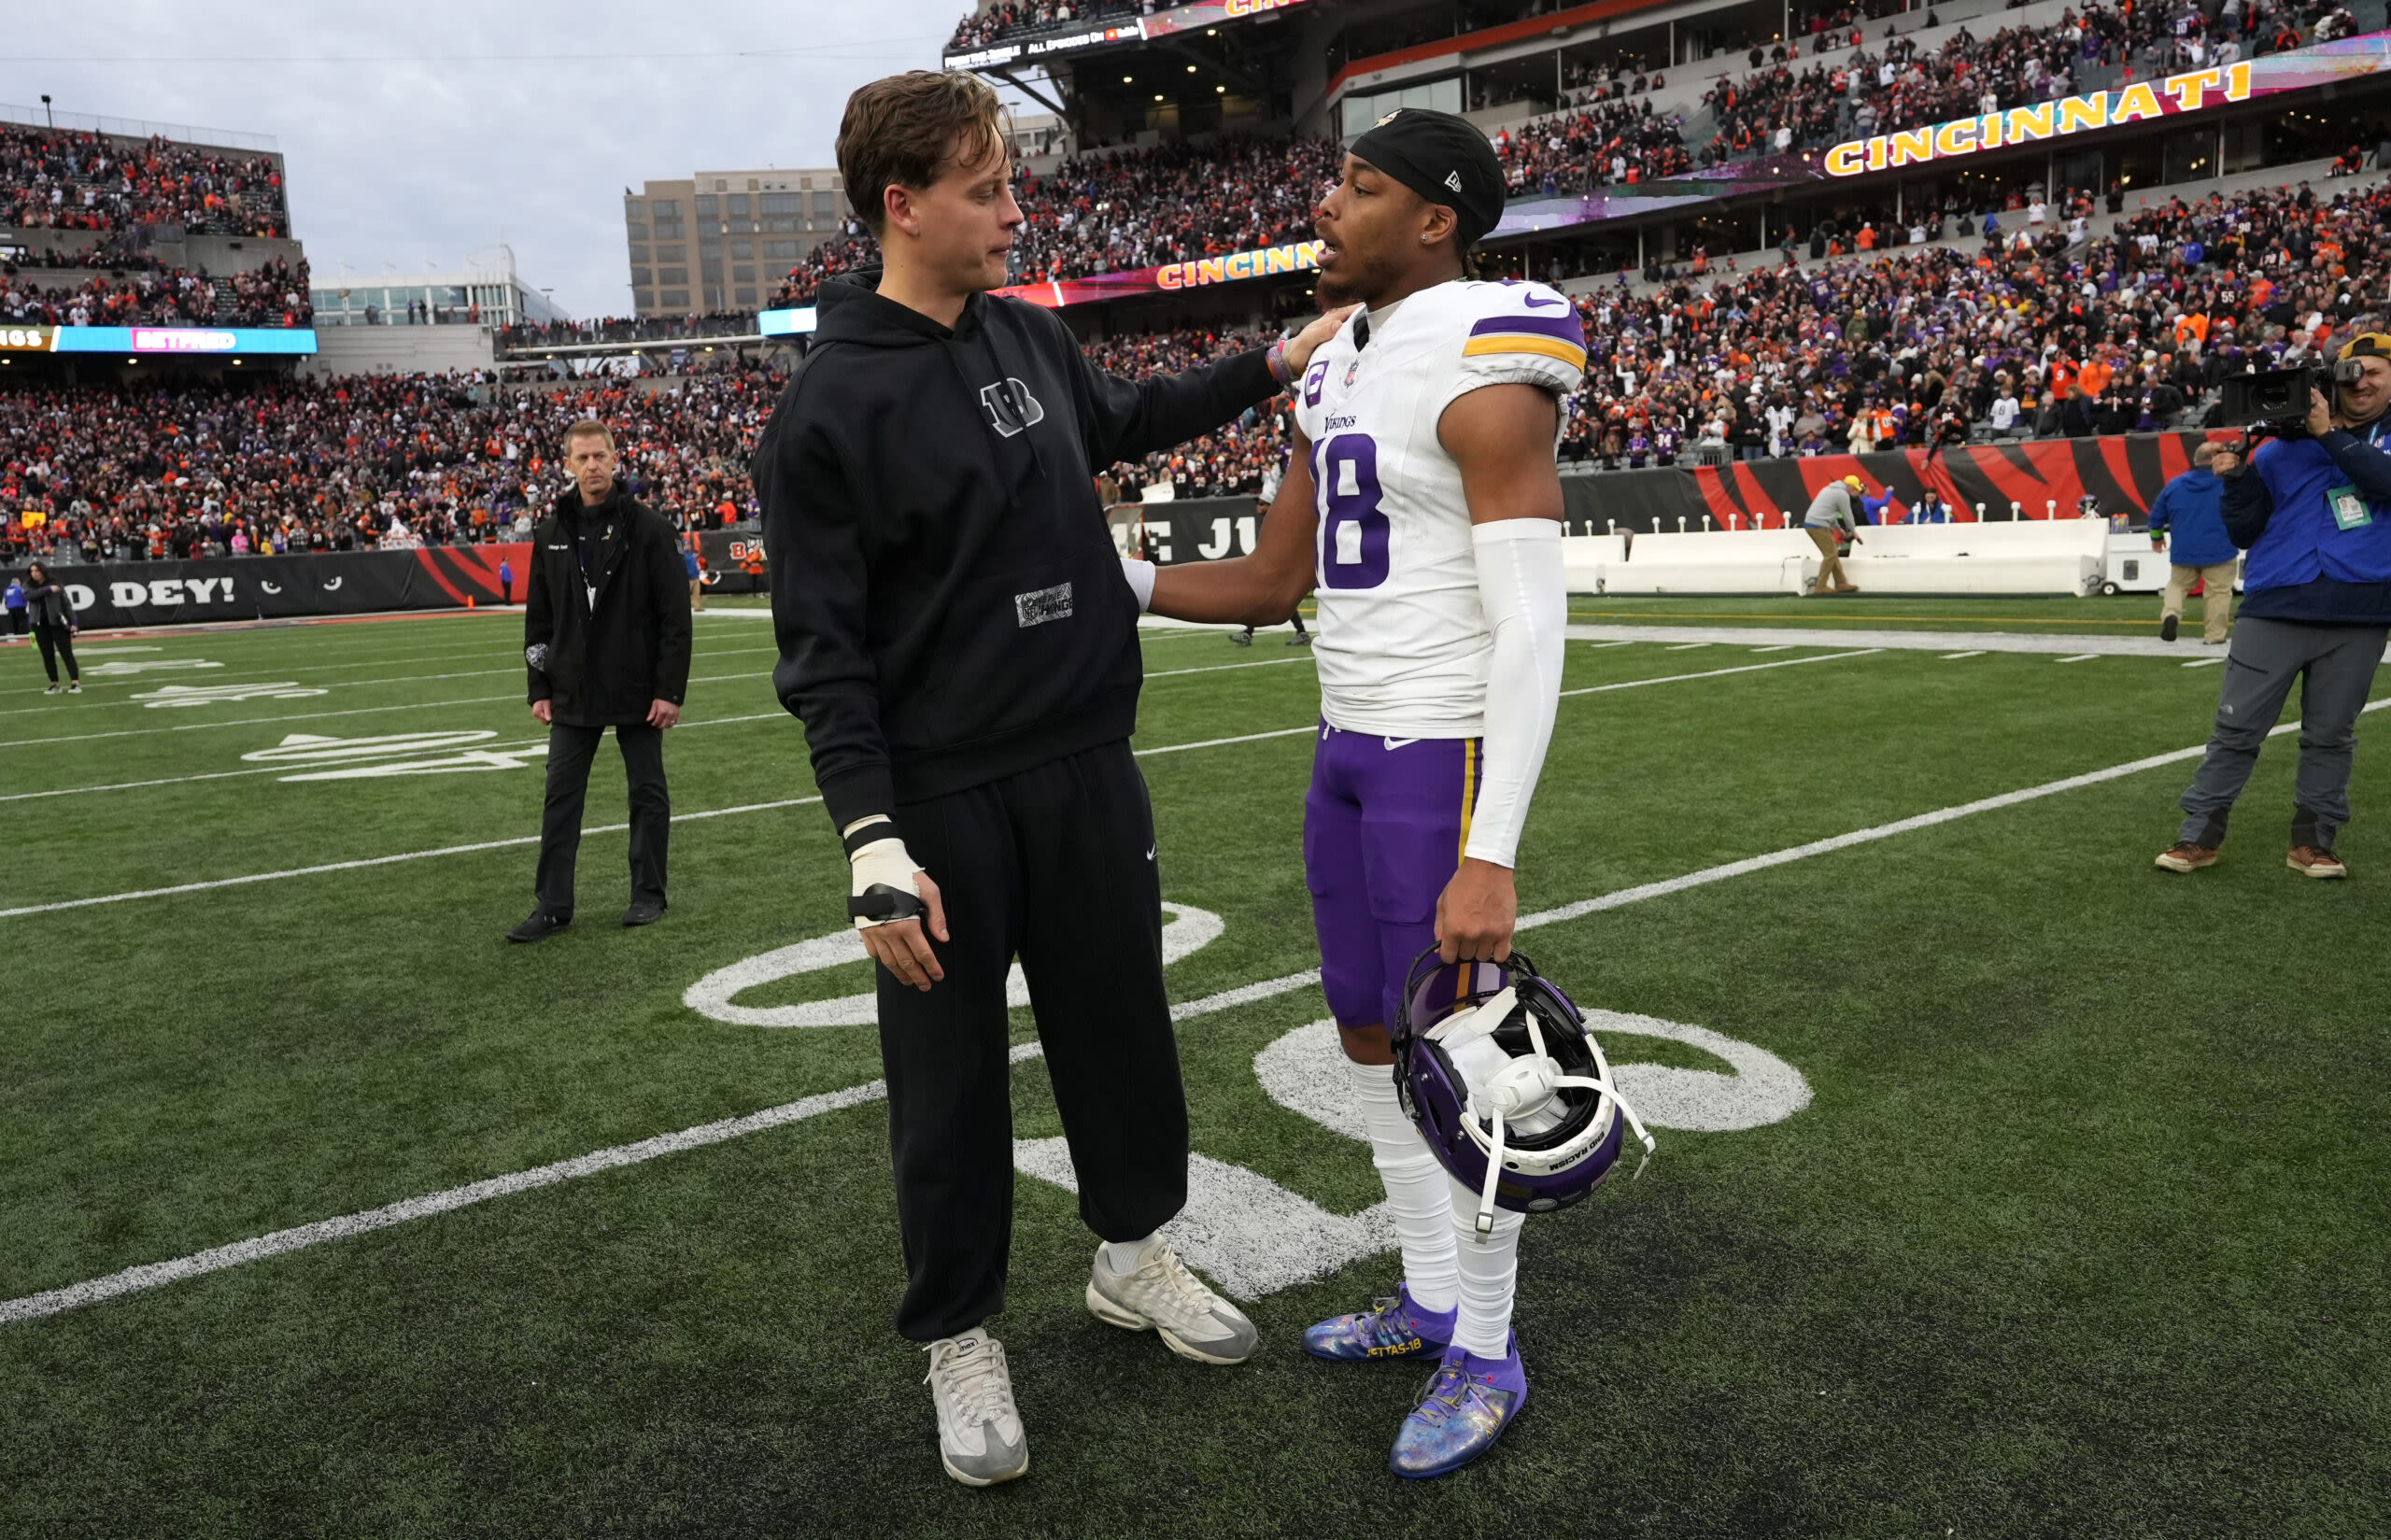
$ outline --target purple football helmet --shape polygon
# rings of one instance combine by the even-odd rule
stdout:
[[[1516,950],[1507,963],[1442,963],[1432,947],[1413,962],[1392,1036],[1401,1105],[1453,1180],[1482,1194],[1475,1226],[1481,1236],[1491,1234],[1495,1208],[1540,1213],[1581,1202],[1607,1176],[1621,1153],[1624,1127],[1632,1127],[1648,1158],[1655,1143],[1614,1083],[1606,1057],[1573,1003]]]

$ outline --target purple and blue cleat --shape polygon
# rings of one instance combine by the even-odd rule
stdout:
[[[1428,1311],[1413,1303],[1406,1285],[1399,1285],[1398,1297],[1377,1299],[1369,1311],[1336,1317],[1306,1329],[1304,1349],[1314,1357],[1340,1362],[1415,1358],[1444,1354],[1453,1328],[1454,1311]]]
[[[1504,1359],[1478,1358],[1457,1347],[1448,1347],[1440,1365],[1397,1435],[1390,1460],[1390,1470],[1408,1480],[1441,1476],[1462,1468],[1491,1449],[1518,1415],[1528,1394],[1515,1334],[1507,1341]]]

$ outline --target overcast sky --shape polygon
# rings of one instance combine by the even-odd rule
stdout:
[[[265,4],[256,0],[110,0],[106,4],[26,7],[17,12],[0,65],[0,102],[35,107],[46,92],[57,110],[272,134],[287,162],[293,225],[318,277],[453,266],[503,235],[525,279],[578,318],[630,311],[620,199],[625,187],[707,169],[828,165],[844,97],[862,81],[909,67],[929,67],[969,0],[898,0],[613,4],[611,0],[427,0],[375,6]]]

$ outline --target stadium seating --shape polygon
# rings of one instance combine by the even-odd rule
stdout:
[[[455,376],[410,375],[262,381],[248,389],[205,383],[135,389],[104,386],[19,388],[0,393],[0,439],[17,446],[0,466],[0,507],[47,509],[49,520],[32,532],[14,523],[0,529],[0,558],[49,554],[60,541],[83,554],[132,559],[203,553],[244,532],[254,551],[352,549],[378,545],[395,522],[409,539],[437,543],[493,538],[523,513],[543,510],[562,478],[554,458],[565,426],[593,415],[614,425],[625,473],[643,498],[685,527],[753,517],[754,495],[746,459],[778,394],[779,375],[748,368],[693,375],[654,392],[625,384],[525,391],[476,401],[474,382]]]
[[[1706,422],[1718,422],[1716,457],[1845,452],[1860,422],[1867,447],[1925,445],[1936,437],[2056,436],[2072,425],[2107,433],[2192,425],[2225,374],[2307,355],[2370,310],[2391,275],[2376,235],[2391,214],[2391,184],[2378,182],[2320,196],[2308,190],[2258,189],[2192,202],[2173,201],[2120,218],[2111,232],[2053,256],[1943,247],[1684,280],[1634,290],[1598,285],[1577,298],[1592,350],[1586,386],[1568,402],[1562,454],[1572,470],[1692,463]],[[1179,496],[1262,490],[1283,459],[1284,417],[1270,414],[1113,474],[1125,495],[1167,479]],[[1252,334],[1184,331],[1095,342],[1087,351],[1099,367],[1126,375],[1170,371],[1257,343]],[[2081,423],[2062,422],[2061,406],[2076,385],[2088,384]]]
[[[163,224],[194,233],[265,238],[288,236],[289,228],[279,161],[272,155],[233,156],[160,137],[130,141],[92,133],[0,123],[0,226],[108,231]]]
[[[302,258],[288,263],[276,260],[253,270],[213,278],[204,271],[167,269],[124,276],[93,276],[73,284],[43,285],[36,270],[0,279],[0,318],[19,324],[76,325],[230,325],[252,327],[298,327],[309,325],[313,315],[306,261]]]

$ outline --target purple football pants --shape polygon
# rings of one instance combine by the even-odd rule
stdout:
[[[1393,739],[1345,731],[1322,724],[1306,805],[1305,858],[1322,957],[1324,992],[1335,1019],[1346,1028],[1394,1024],[1408,968],[1434,942],[1437,898],[1459,867],[1478,789],[1482,749],[1478,739]]]

